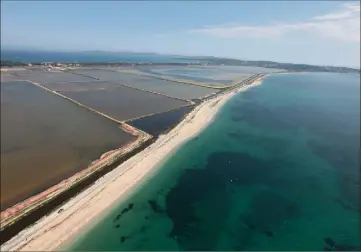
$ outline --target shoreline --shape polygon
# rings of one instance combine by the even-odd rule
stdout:
[[[212,122],[218,112],[223,106],[228,101],[236,94],[246,90],[251,87],[261,84],[262,80],[271,74],[268,74],[254,80],[251,84],[231,90],[205,101],[198,106],[191,112],[174,128],[167,134],[161,136],[150,146],[136,155],[132,157],[104,176],[91,186],[81,193],[70,200],[59,208],[63,211],[56,210],[45,217],[41,219],[32,226],[22,231],[16,236],[1,246],[2,250],[16,251],[21,250],[25,251],[34,250],[54,250],[65,246],[81,233],[85,227],[95,225],[101,216],[107,213],[112,206],[119,203],[127,197],[140,181],[145,179],[165,160],[188,140],[198,134]]]

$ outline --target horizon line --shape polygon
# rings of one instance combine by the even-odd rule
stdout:
[[[329,65],[316,64],[304,63],[282,62],[271,60],[259,60],[244,59],[227,57],[223,56],[203,55],[194,55],[167,53],[163,53],[147,51],[125,50],[113,51],[99,50],[93,49],[95,50],[72,50],[66,49],[68,50],[56,49],[39,49],[11,48],[7,48],[1,47],[0,50],[1,53],[7,51],[31,52],[47,52],[70,53],[84,53],[88,52],[111,53],[122,53],[145,54],[154,54],[164,56],[172,56],[194,58],[214,58],[234,60],[245,61],[263,61],[275,63],[287,64],[306,65],[312,66],[331,67],[341,67],[350,68],[358,70],[361,70],[361,66],[351,66]]]

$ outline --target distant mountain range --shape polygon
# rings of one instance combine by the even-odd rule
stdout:
[[[272,61],[252,60],[244,60],[225,58],[209,56],[204,57],[185,57],[183,58],[197,60],[202,62],[206,62],[211,65],[218,65],[241,66],[249,66],[270,68],[283,69],[288,71],[301,72],[329,72],[350,73],[356,73],[360,74],[360,69],[347,67],[327,66],[321,66],[305,64],[285,63],[281,63]],[[181,59],[184,57],[180,57],[177,59]]]
[[[352,73],[356,73],[360,74],[360,69],[347,67],[325,66],[321,66],[305,64],[281,63],[272,61],[252,60],[243,60],[209,56],[192,56],[166,55],[150,52],[141,52],[123,51],[119,52],[101,51],[97,50],[93,51],[63,52],[28,50],[1,50],[1,65],[4,66],[17,65],[27,63],[54,62],[65,63],[104,64],[122,64],[133,63],[182,64],[195,63],[213,65],[244,66],[251,66],[282,69],[289,71],[301,72],[329,72]]]

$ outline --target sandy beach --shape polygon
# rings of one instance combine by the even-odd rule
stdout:
[[[146,179],[172,151],[174,151],[186,141],[201,132],[214,118],[219,109],[232,97],[237,93],[245,90],[253,86],[261,84],[262,79],[257,79],[250,85],[239,88],[205,101],[197,107],[179,124],[167,134],[159,137],[157,141],[141,152],[126,161],[109,173],[100,179],[93,185],[69,201],[60,208],[47,216],[41,219],[32,226],[24,230],[12,239],[1,246],[1,251],[39,251],[48,251],[61,249],[65,246],[81,233],[84,227],[88,228],[96,223],[99,218],[108,212],[107,210],[124,199],[140,184],[142,180]]]

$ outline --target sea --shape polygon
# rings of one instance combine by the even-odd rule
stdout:
[[[236,95],[221,109],[212,123],[198,135],[194,137],[172,153],[152,175],[147,178],[127,200],[117,204],[91,226],[87,227],[66,249],[70,251],[113,251],[117,250],[140,251],[208,250],[289,251],[361,250],[360,207],[360,75],[331,73],[297,73],[291,74],[274,74],[264,80],[262,85],[256,86]]]
[[[128,62],[157,63],[194,63],[198,62],[197,60],[181,58],[169,55],[164,55],[153,53],[127,52],[116,52],[94,51],[73,52],[49,51],[41,51],[11,50],[1,50],[1,60],[8,60],[10,61],[27,63],[30,62],[34,63],[47,62],[76,63],[90,63],[94,62],[99,63],[103,62],[106,63]]]

